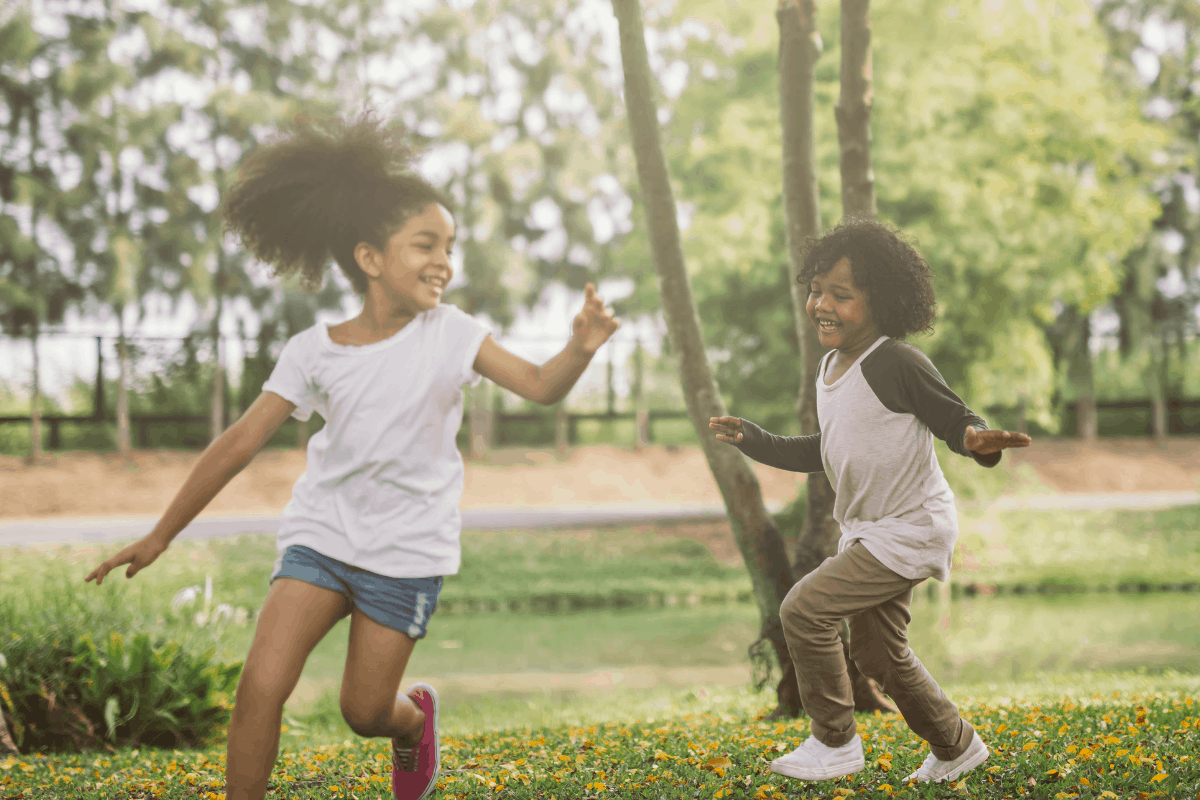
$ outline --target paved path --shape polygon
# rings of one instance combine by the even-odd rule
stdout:
[[[533,528],[558,528],[587,525],[629,523],[662,520],[710,519],[725,515],[724,506],[717,504],[634,504],[628,505],[596,504],[547,507],[529,507],[471,508],[462,510],[463,530],[487,530]],[[135,539],[147,534],[158,520],[155,516],[133,517],[24,519],[0,522],[0,545],[46,544],[72,541],[109,542]],[[180,538],[202,539],[231,537],[241,534],[276,533],[280,517],[276,514],[205,516],[197,518],[180,534]],[[780,509],[779,504],[768,504],[773,513]]]
[[[570,506],[506,508],[469,508],[462,511],[464,530],[537,529],[668,520],[710,519],[725,515],[721,504],[595,504]],[[67,542],[112,542],[133,540],[149,532],[156,521],[155,516],[94,518],[36,519],[0,521],[0,546],[62,543]],[[1044,495],[1019,498],[1003,497],[987,506],[994,509],[1143,509],[1200,504],[1200,492],[1165,492],[1161,493]],[[201,516],[184,530],[180,538],[201,539],[230,537],[242,534],[276,533],[279,515]],[[772,513],[780,511],[780,504],[768,504]],[[978,504],[963,503],[964,508],[979,508]]]

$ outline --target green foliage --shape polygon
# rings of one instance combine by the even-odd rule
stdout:
[[[1162,128],[1144,121],[1135,103],[1114,89],[1100,69],[1106,45],[1090,7],[1081,1],[1053,13],[1017,4],[994,11],[929,0],[873,8],[874,105],[872,155],[880,215],[915,236],[935,273],[941,313],[933,336],[914,340],[933,360],[953,388],[975,405],[1014,404],[1024,396],[1029,416],[1049,427],[1056,366],[1041,327],[1054,318],[1057,301],[1094,309],[1117,289],[1121,259],[1146,238],[1158,207],[1139,172],[1169,140]],[[721,381],[734,409],[753,401],[738,389],[746,371],[765,368],[778,385],[755,387],[783,419],[796,394],[782,376],[797,373],[789,294],[781,290],[786,261],[782,246],[779,130],[775,57],[778,33],[766,16],[716,5],[708,9],[714,30],[745,29],[744,47],[722,51],[715,39],[698,43],[684,55],[695,73],[713,76],[692,82],[673,105],[667,145],[681,203],[692,211],[683,244],[694,276],[710,346],[729,355]],[[815,136],[823,222],[829,225],[840,216],[836,130],[832,111],[838,96],[838,8],[826,4],[819,26],[827,49],[816,65]],[[704,5],[694,12],[706,20]]]
[[[218,736],[227,720],[240,665],[215,661],[216,644],[203,645],[199,637],[176,638],[132,612],[111,593],[98,597],[60,576],[41,585],[27,604],[12,596],[0,597],[0,628],[6,632],[0,642],[0,689],[16,743],[26,752],[80,750],[127,745],[164,747],[197,746]]]

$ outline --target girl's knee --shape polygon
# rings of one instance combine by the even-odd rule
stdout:
[[[251,706],[282,707],[290,694],[294,684],[277,671],[248,662],[242,671],[237,685],[235,698],[237,706]]]
[[[373,737],[385,735],[389,728],[389,723],[395,700],[394,696],[385,702],[376,699],[357,696],[343,691],[340,702],[340,708],[343,718],[347,724],[358,736]]]

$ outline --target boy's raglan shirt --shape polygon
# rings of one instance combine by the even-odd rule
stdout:
[[[817,378],[817,407],[820,433],[801,437],[779,437],[743,419],[743,441],[736,446],[752,459],[778,468],[802,472],[826,472],[836,493],[833,515],[842,530],[839,554],[860,540],[883,565],[912,580],[932,577],[944,582],[949,576],[958,523],[953,494],[936,459],[932,437],[943,439],[954,453],[972,457],[983,466],[993,466],[1000,461],[1000,452],[984,456],[967,451],[963,442],[967,426],[985,431],[986,424],[950,389],[928,358],[917,348],[885,336],[878,339],[841,377],[828,386],[823,378],[836,350],[822,359]]]

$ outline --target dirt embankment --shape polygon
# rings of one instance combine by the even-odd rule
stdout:
[[[484,462],[468,462],[462,506],[467,507],[529,506],[616,503],[720,503],[720,496],[700,449],[652,447],[640,452],[608,446],[578,448],[561,461],[550,451],[496,451]],[[185,479],[199,454],[189,452],[144,450],[128,462],[110,454],[60,453],[38,466],[26,466],[21,458],[0,457],[0,519],[153,515],[161,513]],[[1073,440],[1041,440],[1032,448],[1012,452],[1013,464],[1029,463],[1048,490],[1063,492],[1139,492],[1196,490],[1200,485],[1200,437],[1171,439],[1159,445],[1147,440],[1107,440],[1089,445]],[[288,502],[294,482],[306,468],[301,451],[267,451],[260,454],[206,509],[206,515],[276,513]],[[804,476],[755,465],[767,502],[785,502],[793,497]]]

